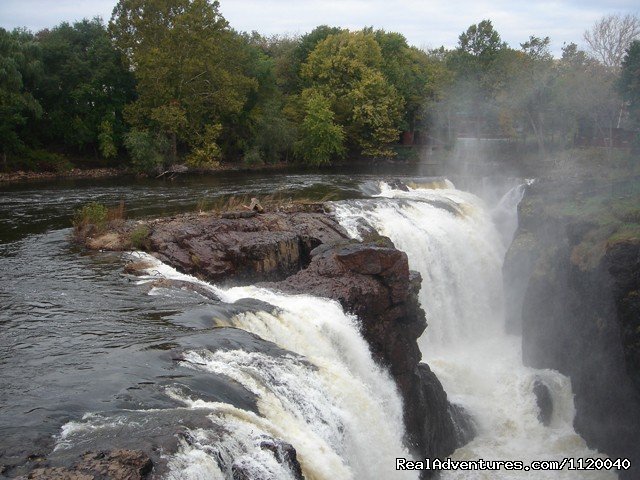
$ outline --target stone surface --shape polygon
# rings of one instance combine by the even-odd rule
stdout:
[[[615,207],[602,211],[596,210],[581,214],[582,205],[592,208],[583,200],[589,196],[582,191],[583,185],[549,181],[527,191],[519,209],[520,226],[505,262],[505,285],[518,287],[506,298],[521,310],[511,309],[511,325],[522,329],[524,362],[531,367],[556,369],[571,379],[576,409],[575,428],[590,446],[615,458],[631,458],[632,470],[620,473],[623,479],[640,478],[640,291],[640,240],[633,238],[606,237],[607,222],[616,215]],[[606,205],[614,205],[618,198],[613,196]],[[538,401],[546,404],[539,390]]]
[[[423,439],[423,446],[427,457],[445,459],[457,448],[471,441],[476,433],[475,425],[464,409],[457,405],[450,404],[446,394],[439,380],[426,363],[419,363],[418,368],[420,380],[419,402],[425,412],[421,420],[420,433]]]
[[[267,284],[263,286],[290,293],[310,293],[339,301],[346,311],[358,316],[362,335],[369,345],[375,360],[388,368],[404,400],[404,415],[408,443],[418,455],[430,457],[449,455],[473,436],[472,428],[467,436],[458,436],[447,397],[440,383],[425,364],[419,364],[421,356],[417,341],[427,325],[424,312],[419,304],[418,297],[421,281],[419,273],[410,271],[406,254],[392,247],[381,247],[376,244],[358,243],[316,249],[307,268],[281,282]]]
[[[533,386],[533,392],[536,398],[536,402],[539,409],[538,418],[541,423],[546,426],[550,425],[554,409],[552,396],[548,387],[540,379],[536,379]]]
[[[106,452],[87,452],[72,467],[42,467],[34,469],[25,478],[34,480],[143,480],[149,478],[153,465],[151,460],[144,452],[129,450],[114,450]]]
[[[329,221],[325,214],[301,212],[294,215],[276,212],[245,218],[219,218],[215,216],[183,216],[165,220],[160,220],[150,224],[150,250],[160,259],[187,273],[201,276],[216,282],[247,284],[262,280],[281,280],[303,268],[308,263],[311,250],[322,243],[333,243],[346,240],[346,233],[334,222]]]

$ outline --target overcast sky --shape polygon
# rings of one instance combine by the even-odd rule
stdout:
[[[488,18],[506,42],[516,48],[531,35],[551,37],[553,53],[558,54],[564,41],[582,44],[582,33],[603,15],[613,13],[639,13],[638,0],[616,0],[602,1],[586,0],[564,1],[466,0],[462,1],[440,0],[248,0],[221,0],[221,12],[234,28],[243,31],[256,30],[264,34],[289,33],[304,33],[321,24],[358,29],[366,25],[403,33],[410,43],[419,47],[455,47],[459,34],[472,24]],[[5,28],[26,27],[34,31],[66,21],[72,21],[99,15],[107,22],[117,0],[0,0],[0,26]]]

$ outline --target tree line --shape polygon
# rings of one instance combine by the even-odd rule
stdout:
[[[639,101],[640,26],[637,17],[606,16],[584,35],[590,51],[582,51],[574,43],[564,46],[561,59],[554,59],[549,50],[549,38],[531,37],[516,49],[504,43],[488,19],[471,26],[460,35],[457,48],[425,51],[410,45],[402,34],[369,28],[356,31],[322,25],[302,36],[266,36],[235,31],[221,14],[217,0],[119,0],[107,25],[99,19],[63,24],[34,33],[24,29],[0,30],[0,131],[3,169],[63,170],[72,166],[126,165],[138,172],[150,172],[180,163],[196,169],[216,169],[223,163],[242,163],[248,166],[284,162],[320,165],[344,158],[394,157],[401,135],[448,145],[459,135],[487,136],[534,141],[542,155],[553,142],[568,142],[580,132],[612,138],[613,130],[625,126],[637,127],[640,114]]]

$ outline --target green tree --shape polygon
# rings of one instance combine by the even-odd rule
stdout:
[[[509,86],[512,103],[516,110],[522,117],[522,125],[528,125],[535,136],[540,154],[545,157],[547,148],[546,141],[557,104],[555,100],[555,90],[554,85],[557,79],[557,75],[552,56],[549,51],[550,37],[542,38],[531,36],[529,40],[521,44],[521,48],[524,55],[521,60],[517,73]]]
[[[74,24],[63,23],[53,29],[40,31],[36,37],[42,50],[43,74],[36,93],[47,115],[36,125],[41,142],[48,146],[78,153],[101,152],[105,158],[115,157],[125,131],[122,112],[125,104],[134,98],[134,78],[125,66],[122,56],[112,45],[105,27],[99,19],[81,21]]]
[[[116,45],[127,57],[138,83],[138,99],[127,107],[127,118],[136,128],[153,130],[165,134],[170,140],[171,162],[177,157],[179,145],[183,144],[190,148],[200,148],[203,137],[212,138],[204,132],[208,125],[230,125],[242,112],[249,94],[258,84],[246,72],[249,59],[245,40],[229,28],[228,23],[219,12],[219,3],[205,0],[120,0],[114,10],[109,28]]]
[[[30,119],[38,118],[43,112],[40,104],[33,95],[30,88],[34,77],[38,76],[41,69],[39,49],[32,35],[20,30],[9,32],[4,29],[0,28],[0,133],[3,163],[5,170],[9,165],[9,155],[16,153],[24,149],[25,145],[21,129]]]
[[[480,137],[486,134],[494,134],[500,127],[500,109],[497,103],[496,95],[503,80],[502,76],[512,51],[501,39],[499,33],[494,29],[490,20],[484,20],[479,23],[471,26],[459,36],[458,47],[451,51],[441,51],[437,54],[443,57],[446,66],[454,78],[443,95],[444,101],[438,107],[441,124],[446,123],[447,137],[451,142],[454,132]]]
[[[124,143],[131,157],[134,170],[139,173],[154,173],[159,171],[164,162],[164,158],[168,143],[166,138],[148,131],[138,130],[134,128],[126,134],[124,139]]]
[[[257,87],[249,95],[246,103],[233,128],[227,130],[227,138],[230,134],[238,136],[237,143],[241,149],[240,153],[246,162],[251,164],[274,163],[286,157],[292,153],[296,130],[294,123],[285,114],[285,109],[287,94],[283,92],[281,80],[278,76],[278,58],[274,56],[280,54],[278,45],[274,46],[274,42],[280,43],[279,37],[266,38],[254,32],[249,36],[245,35],[249,59],[249,75],[257,81]],[[250,151],[250,158],[246,158]]]
[[[304,95],[305,99],[305,116],[300,129],[301,139],[295,144],[296,154],[306,163],[310,165],[321,165],[330,163],[331,159],[344,155],[344,132],[342,127],[334,123],[334,114],[330,107],[330,101],[320,93],[312,90],[307,90]]]
[[[613,71],[577,48],[575,44],[564,45],[562,56],[559,62],[555,62],[556,77],[554,83],[554,96],[553,100],[555,107],[553,118],[557,120],[552,132],[565,136],[569,140],[576,134],[590,138],[599,137],[606,139],[612,138],[612,131],[617,126],[621,112],[622,102],[615,89],[616,75]]]
[[[404,101],[404,114],[401,129],[410,131],[426,128],[428,119],[428,110],[440,96],[446,75],[442,62],[433,60],[425,51],[409,46],[404,36],[398,33],[381,30],[374,31],[366,29],[364,31],[371,31],[380,47],[382,56],[381,71],[388,82],[393,85]]]
[[[471,26],[459,36],[459,50],[467,53],[484,61],[488,61],[497,53],[501,50],[507,48],[507,44],[501,40],[499,33],[494,29],[491,20],[483,20],[479,23]]]
[[[343,32],[329,36],[318,44],[302,67],[303,78],[310,84],[313,91],[318,92],[328,99],[335,116],[336,122],[344,128],[346,144],[349,149],[365,156],[392,156],[393,152],[388,145],[398,140],[403,102],[397,91],[386,79],[382,73],[382,54],[373,34],[365,32]]]
[[[617,86],[627,104],[632,119],[636,122],[636,126],[640,126],[640,41],[636,40],[631,43],[622,62],[622,68],[620,77]]]

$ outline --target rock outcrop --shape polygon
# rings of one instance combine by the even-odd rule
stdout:
[[[333,243],[346,240],[346,233],[323,213],[301,212],[294,215],[276,212],[262,215],[242,216],[235,218],[219,218],[215,216],[183,216],[165,220],[159,220],[150,224],[149,248],[159,259],[185,272],[217,282],[244,284],[260,281],[281,280],[303,268],[309,263],[311,250],[323,243]]]
[[[32,480],[143,480],[148,479],[153,467],[152,461],[144,452],[131,450],[114,450],[106,452],[87,452],[72,467],[39,467],[29,473],[25,478]]]
[[[323,245],[311,252],[312,258],[308,267],[280,282],[264,285],[287,293],[310,293],[339,301],[345,310],[356,315],[361,323],[361,331],[377,361],[388,368],[397,385],[404,400],[405,410],[405,422],[409,443],[418,454],[432,458],[445,456],[470,439],[468,435],[457,435],[456,420],[461,425],[466,425],[465,414],[450,406],[442,386],[426,364],[420,364],[421,354],[417,342],[427,325],[424,312],[419,304],[418,295],[422,280],[419,273],[410,271],[406,254],[390,246],[378,246],[384,242],[379,240],[375,243],[361,243],[331,246]],[[466,431],[472,435],[472,429],[467,427]]]
[[[521,306],[521,311],[511,310],[512,329],[522,329],[524,362],[536,368],[556,369],[570,378],[575,396],[576,415],[574,425],[589,445],[615,458],[631,458],[632,470],[620,473],[621,478],[637,478],[640,474],[640,302],[640,231],[633,222],[638,212],[638,201],[611,195],[611,187],[607,185],[602,193],[583,183],[544,182],[528,190],[519,208],[520,226],[505,263],[505,283],[511,295],[510,301]]]

